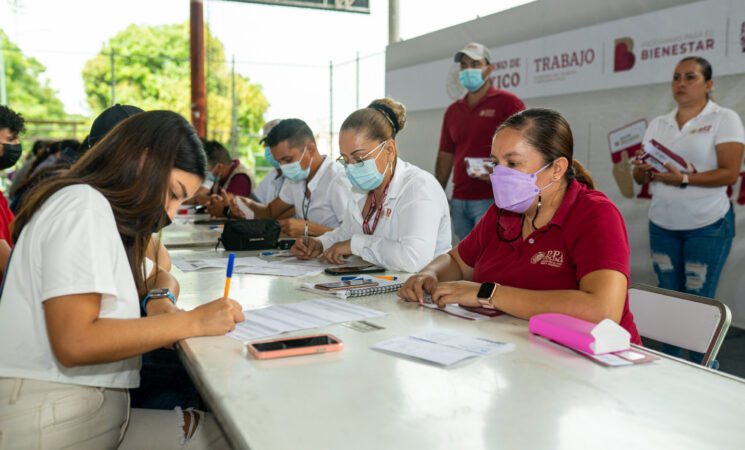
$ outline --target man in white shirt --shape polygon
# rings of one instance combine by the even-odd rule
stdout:
[[[267,204],[262,204],[250,199],[241,197],[235,201],[244,204],[230,209],[236,215],[245,217],[253,214],[253,218],[279,218],[291,208],[295,210],[295,217],[280,220],[283,233],[293,237],[302,237],[307,229],[309,236],[319,236],[338,227],[342,222],[348,199],[353,195],[351,185],[341,167],[319,153],[312,131],[305,122],[299,119],[286,119],[279,122],[269,133],[264,140],[265,144],[270,147],[271,153],[278,163],[286,180],[279,192],[279,196]],[[250,211],[247,215],[246,206]]]

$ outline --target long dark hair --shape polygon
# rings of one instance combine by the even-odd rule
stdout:
[[[550,163],[561,157],[565,157],[569,164],[564,176],[564,180],[568,183],[575,179],[591,189],[595,189],[594,183],[590,174],[584,166],[573,158],[573,137],[569,124],[557,111],[545,108],[531,108],[519,112],[511,116],[500,125],[495,134],[506,128],[514,129],[521,132],[524,140],[541,154],[544,160],[544,164]]]
[[[25,225],[30,221],[34,214],[54,193],[67,186],[78,184],[86,184],[99,191],[110,203],[138,290],[141,295],[145,291],[144,255],[153,230],[164,224],[166,219],[164,208],[172,170],[176,168],[198,176],[203,180],[206,169],[206,159],[202,145],[194,129],[182,116],[170,111],[152,111],[136,114],[121,122],[96,144],[68,170],[35,187],[11,226],[13,243],[17,241]]]

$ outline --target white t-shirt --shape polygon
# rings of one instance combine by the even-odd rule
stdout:
[[[348,180],[341,165],[333,162],[325,156],[324,160],[312,179],[307,183],[307,187],[311,194],[309,202],[305,197],[306,180],[296,181],[286,180],[279,194],[279,198],[285,203],[294,205],[296,218],[303,219],[333,229],[338,227],[344,218],[344,213],[349,199],[353,194],[351,184]]]
[[[699,173],[719,168],[715,146],[722,143],[732,142],[745,143],[745,131],[740,117],[732,110],[720,106],[709,100],[700,114],[686,122],[680,130],[676,120],[677,108],[670,113],[653,119],[644,135],[644,143],[654,139],[693,164]],[[649,220],[662,228],[673,230],[687,230],[700,228],[711,224],[724,217],[730,207],[730,201],[726,194],[727,186],[713,187],[690,186],[682,188],[654,181],[651,186],[653,196],[649,211]]]
[[[103,195],[88,185],[72,185],[64,188],[52,195],[35,214],[23,230],[13,250],[0,299],[0,377],[15,377],[99,387],[132,388],[139,385],[140,356],[116,362],[66,368],[59,363],[52,351],[47,332],[43,304],[47,299],[71,294],[98,293],[102,294],[99,318],[139,318],[139,299],[135,284],[110,204]]]
[[[349,199],[344,220],[340,227],[321,236],[320,239],[326,250],[334,243],[351,239],[351,252],[369,262],[394,270],[409,272],[417,272],[436,257],[451,249],[451,223],[448,202],[442,187],[431,174],[398,158],[393,178],[390,183],[377,226],[372,235],[364,234],[362,212],[368,193],[355,190],[359,195]],[[374,215],[368,224],[372,227],[374,222]]]
[[[253,195],[258,202],[265,204],[267,204],[279,196],[279,193],[285,181],[285,177],[279,174],[278,169],[273,169],[272,171],[266,174],[264,178],[254,190]]]

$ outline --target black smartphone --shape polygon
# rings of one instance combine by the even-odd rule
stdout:
[[[325,272],[332,275],[344,275],[357,274],[376,273],[385,272],[386,268],[370,264],[365,265],[351,266],[342,266],[333,268],[329,268],[325,269]]]
[[[282,239],[278,241],[278,248],[282,250],[289,250],[294,245],[295,241],[295,239]]]

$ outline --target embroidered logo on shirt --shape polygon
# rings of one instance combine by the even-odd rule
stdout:
[[[530,261],[532,265],[533,264],[536,264],[544,258],[545,254],[545,252],[536,252],[538,253],[534,254]]]
[[[386,217],[390,217],[392,213],[392,209],[391,208],[387,208],[386,211]]]
[[[479,116],[482,117],[496,117],[496,111],[493,109],[484,109],[479,112]]]
[[[705,133],[710,131],[712,127],[712,125],[709,125],[707,126],[692,130],[690,134]]]
[[[545,252],[538,252],[534,254],[530,261],[533,264],[539,264],[546,265],[557,268],[563,266],[563,252],[556,250]]]

